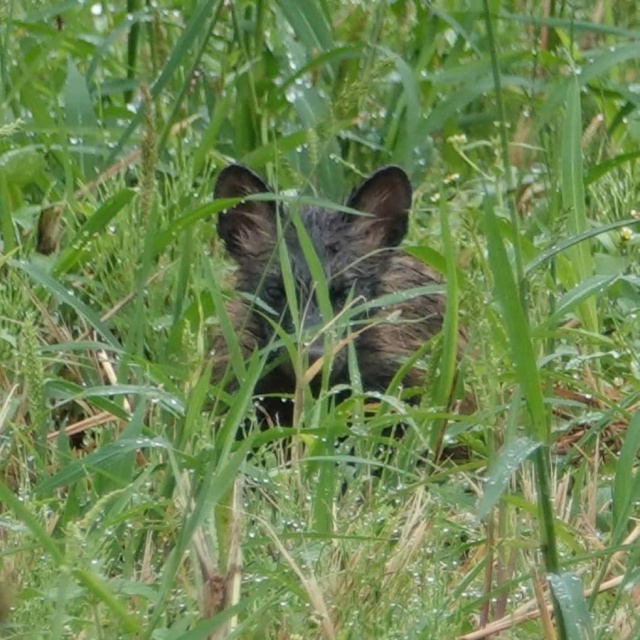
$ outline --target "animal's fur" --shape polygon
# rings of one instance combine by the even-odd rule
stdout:
[[[371,301],[385,295],[440,282],[439,276],[420,261],[396,249],[407,231],[412,192],[408,177],[400,167],[388,166],[371,175],[348,198],[346,206],[368,215],[359,215],[328,209],[301,206],[300,217],[324,271],[334,314],[338,314],[350,300]],[[234,286],[237,291],[257,295],[275,314],[271,317],[290,334],[295,328],[288,311],[277,245],[279,233],[283,235],[295,283],[299,310],[306,329],[319,328],[330,319],[322,318],[310,272],[294,225],[289,223],[287,212],[272,201],[244,200],[219,215],[217,228],[228,254],[238,265]],[[404,361],[440,331],[445,310],[445,296],[435,293],[410,297],[390,307],[370,310],[368,318],[371,324],[354,339],[362,385],[365,391],[385,391]],[[264,309],[239,297],[228,304],[227,312],[235,327],[243,357],[268,345],[275,333]],[[218,179],[214,194],[216,198],[236,198],[272,191],[256,174],[241,166],[233,165],[223,170]],[[256,395],[292,394],[296,388],[292,365],[285,359],[260,380],[255,391]],[[346,346],[332,357],[331,384],[349,384]],[[228,367],[228,349],[223,338],[219,335],[214,344],[214,381],[222,380]],[[425,384],[423,371],[411,367],[403,380],[404,384],[411,387]],[[322,356],[323,340],[313,340],[308,350],[310,361]],[[271,419],[282,423],[291,418],[280,409]],[[267,410],[271,414],[283,403],[272,403]],[[384,320],[395,315],[393,322]]]

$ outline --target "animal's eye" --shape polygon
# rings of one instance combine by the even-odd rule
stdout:
[[[348,297],[348,290],[343,287],[337,286],[331,286],[329,290],[329,295],[332,302],[335,306],[343,306],[346,301]]]
[[[265,294],[268,299],[275,302],[284,300],[286,295],[282,284],[269,284],[265,286],[264,291]]]

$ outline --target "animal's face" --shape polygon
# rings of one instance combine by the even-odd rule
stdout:
[[[257,294],[275,313],[285,330],[292,332],[295,327],[288,303],[283,272],[283,259],[287,261],[284,270],[290,269],[290,276],[294,286],[299,318],[303,327],[310,330],[327,323],[343,309],[348,300],[366,301],[375,298],[380,271],[388,257],[388,252],[363,253],[357,246],[358,239],[351,236],[352,216],[325,209],[305,208],[299,212],[304,231],[310,242],[322,272],[321,278],[314,278],[297,229],[284,214],[281,224],[289,226],[274,238],[283,238],[286,249],[281,257],[277,247],[273,247],[270,260],[262,264],[262,279],[252,287],[248,281],[243,289]],[[320,301],[322,283],[326,284],[328,296],[331,306],[331,316],[322,317]],[[244,268],[240,261],[240,272]]]
[[[390,166],[376,172],[351,194],[345,205],[367,215],[358,215],[330,209],[302,207],[298,212],[301,224],[296,225],[288,212],[273,201],[244,200],[219,215],[217,227],[228,253],[238,263],[237,288],[241,291],[256,295],[273,314],[273,319],[288,333],[294,333],[296,326],[286,292],[285,279],[294,285],[299,323],[306,337],[310,360],[314,360],[323,354],[324,339],[318,330],[339,314],[350,300],[362,302],[374,299],[378,294],[378,285],[392,251],[406,234],[411,197],[411,186],[405,173],[397,167]],[[232,164],[220,174],[214,192],[216,198],[235,198],[274,193],[258,176],[244,167]],[[320,286],[309,265],[312,261],[319,265],[327,289],[331,317],[326,317],[328,309],[321,304]],[[332,372],[339,375],[346,365],[344,350],[333,359]],[[263,316],[264,344],[272,337],[273,328]],[[255,306],[254,313],[263,314],[269,311]],[[317,260],[308,258],[310,244]]]

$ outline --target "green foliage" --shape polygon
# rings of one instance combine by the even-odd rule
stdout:
[[[540,592],[551,599],[559,638],[637,637],[637,531],[640,370],[638,232],[640,12],[631,0],[569,3],[315,0],[88,3],[75,0],[7,0],[0,4],[0,621],[2,638],[196,638],[454,638],[494,623],[515,638],[541,638],[547,631],[538,616]],[[259,420],[251,395],[270,354],[259,352],[244,361],[226,307],[229,277],[214,219],[230,202],[211,200],[213,177],[230,161],[242,162],[265,176],[289,205],[337,201],[368,172],[384,164],[401,163],[413,180],[415,195],[408,252],[446,275],[449,309],[442,335],[405,365],[425,366],[431,380],[417,405],[393,385],[382,395],[361,388],[353,342],[345,337],[354,392],[343,402],[328,384],[329,361],[323,365],[321,393],[310,394],[303,340],[277,333],[296,366],[295,422],[236,439],[237,430]],[[240,382],[232,392],[211,384],[212,336],[222,333],[230,344],[229,376]],[[293,218],[326,317],[330,315],[329,290],[311,242]],[[300,320],[285,248],[278,251],[295,320]],[[381,434],[400,422],[408,427],[406,438],[392,443]],[[456,372],[459,326],[469,337]],[[398,302],[394,295],[367,303],[378,308]]]

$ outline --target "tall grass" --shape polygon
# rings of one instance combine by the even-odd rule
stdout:
[[[640,382],[638,314],[638,11],[634,3],[416,2],[275,2],[93,3],[9,0],[0,6],[0,615],[3,637],[482,638],[506,628],[512,638],[636,638],[640,628],[635,600],[638,550],[636,516]],[[354,381],[353,396],[336,406],[328,381],[318,399],[311,397],[301,368],[296,423],[235,439],[238,427],[257,421],[251,394],[268,356],[257,352],[246,362],[232,349],[230,374],[241,382],[233,394],[211,384],[211,337],[221,331],[233,345],[234,329],[224,311],[229,269],[214,231],[216,215],[230,203],[211,201],[213,177],[229,161],[241,161],[263,174],[287,200],[292,189],[316,202],[338,201],[361,177],[382,164],[402,164],[416,189],[408,251],[448,276],[449,315],[436,354],[426,360],[433,379],[417,406],[392,393],[373,398]],[[379,434],[398,421],[409,426],[407,437],[392,445]],[[458,372],[454,367],[458,324],[470,335]],[[458,397],[474,398],[465,411],[447,404],[454,386]],[[284,464],[281,442],[293,440],[294,464]],[[321,272],[302,234],[312,270]]]

